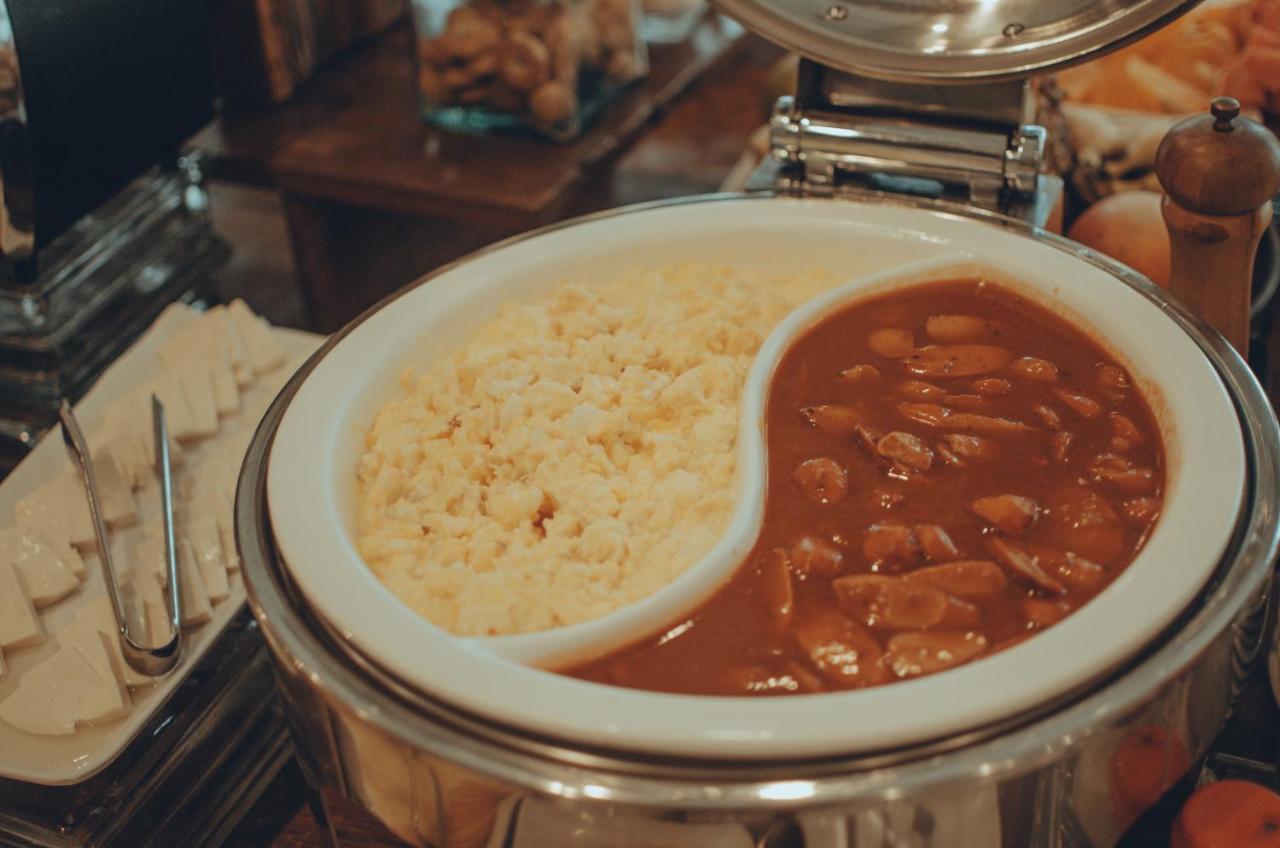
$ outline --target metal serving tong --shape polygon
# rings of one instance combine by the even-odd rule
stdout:
[[[168,609],[171,629],[168,641],[158,646],[149,646],[135,639],[130,632],[129,621],[121,596],[120,586],[111,553],[90,453],[82,431],[68,402],[63,400],[59,412],[63,439],[72,458],[78,466],[85,489],[95,535],[97,550],[105,582],[115,616],[123,656],[130,666],[140,673],[153,677],[163,675],[177,663],[181,653],[181,617],[173,509],[172,478],[167,427],[163,406],[153,394],[152,405],[156,471],[160,479],[165,554],[168,577]]]

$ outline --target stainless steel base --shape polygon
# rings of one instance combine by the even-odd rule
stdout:
[[[311,615],[275,554],[265,507],[265,462],[276,425],[310,367],[304,367],[270,409],[246,459],[237,500],[238,537],[253,609],[270,648],[303,767],[322,804],[334,844],[350,844],[374,831],[435,848],[486,846],[807,846],[815,848],[878,846],[1067,846],[1112,844],[1151,799],[1133,791],[1127,750],[1152,752],[1137,784],[1167,786],[1203,755],[1228,716],[1242,677],[1260,655],[1279,522],[1280,432],[1266,397],[1244,364],[1221,338],[1132,272],[1085,252],[1069,241],[1005,218],[930,202],[878,200],[980,218],[1101,266],[1157,303],[1194,338],[1219,371],[1238,408],[1251,468],[1246,502],[1227,555],[1199,599],[1148,650],[1110,678],[1007,722],[927,744],[855,757],[750,764],[650,758],[592,749],[493,724],[411,690],[373,665]]]

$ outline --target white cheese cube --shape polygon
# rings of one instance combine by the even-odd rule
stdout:
[[[90,724],[115,720],[126,714],[132,708],[127,691],[116,681],[110,669],[110,659],[98,633],[96,643],[87,639],[80,640],[83,644],[65,644],[50,658],[30,669],[19,680],[17,688],[0,704],[0,719],[20,730],[41,735],[65,735],[73,732],[78,724]]]
[[[119,575],[131,622],[141,619],[145,620],[145,627],[141,632],[146,633],[149,644],[156,646],[166,643],[171,635],[171,623],[166,599],[167,594],[153,577],[130,569],[122,569]]]
[[[70,531],[57,510],[42,501],[20,501],[15,510],[16,524],[31,531],[49,542],[56,550],[63,561],[75,574],[78,579],[82,580],[86,577],[85,565],[79,553],[72,545]]]
[[[207,622],[212,617],[212,609],[209,596],[205,589],[195,557],[190,545],[184,538],[178,541],[178,563],[179,593],[183,626],[195,626]]]
[[[138,518],[137,507],[132,494],[132,487],[128,477],[121,469],[113,454],[107,450],[93,453],[93,469],[100,500],[100,506],[104,519],[111,528],[127,527],[137,523]]]
[[[163,588],[167,583],[167,575],[168,571],[163,537],[159,535],[146,535],[134,548],[133,557],[130,562],[135,571],[140,575],[148,577],[159,587]]]
[[[203,514],[212,516],[216,522],[221,543],[223,559],[227,569],[233,571],[240,569],[240,561],[235,536],[233,501],[224,491],[206,490],[192,501],[193,507]]]
[[[106,428],[118,434],[129,432],[142,439],[148,467],[153,473],[156,465],[154,431],[151,402],[151,395],[149,391],[137,391],[109,403],[104,412],[104,419]],[[175,468],[183,464],[184,452],[178,442],[172,427],[172,420],[166,417],[169,428],[170,456],[171,465]],[[150,474],[148,479],[154,479],[154,474]]]
[[[102,446],[94,453],[105,452],[112,456],[117,466],[127,480],[130,489],[135,491],[143,488],[154,478],[153,465],[154,459],[148,451],[148,440],[139,434],[128,430],[117,432],[112,431],[97,443]]]
[[[94,598],[80,607],[77,611],[74,619],[65,626],[58,636],[61,643],[85,638],[83,630],[102,634],[105,645],[112,658],[113,668],[119,669],[125,686],[138,688],[152,684],[157,679],[141,673],[132,668],[124,657],[112,604],[108,596],[104,594]],[[145,612],[140,605],[136,605],[135,618],[130,620],[130,631],[138,641],[144,641],[151,644],[146,625]],[[126,603],[126,615],[130,615],[128,607]]]
[[[0,562],[0,648],[13,649],[41,643],[45,637],[44,630],[20,576],[14,567],[8,563]]]
[[[243,300],[237,299],[228,306],[228,311],[241,335],[249,356],[249,362],[255,374],[262,374],[275,368],[284,362],[284,355],[267,322],[258,317]]]
[[[0,567],[10,566],[20,575],[28,597],[37,608],[48,606],[69,594],[79,586],[79,580],[69,566],[64,563],[55,547],[27,528],[16,526],[0,531]]]
[[[86,493],[79,475],[69,472],[48,481],[18,502],[15,512],[21,522],[28,523],[41,520],[39,516],[56,515],[62,526],[62,531],[73,545],[80,548],[95,548],[95,535]]]
[[[202,437],[184,392],[175,375],[166,372],[154,380],[147,386],[147,391],[157,397],[164,408],[167,427],[170,434],[181,443],[196,441]],[[145,402],[146,408],[146,425],[152,426],[149,399]]]
[[[232,416],[240,410],[240,391],[230,359],[225,350],[219,351],[211,351],[208,359],[209,371],[213,384],[216,410],[220,416]]]
[[[229,587],[226,564],[223,555],[221,542],[216,521],[212,515],[205,514],[185,524],[182,529],[184,540],[189,544],[209,599],[215,605],[226,599],[229,594]]]
[[[119,663],[123,661],[118,639],[113,632],[109,643],[107,636],[96,627],[72,627],[65,629],[60,644],[60,650],[66,650],[69,646],[82,656],[103,688],[114,692],[114,696],[108,700],[107,704],[118,704],[116,713],[103,713],[93,716],[79,716],[82,722],[102,721],[118,717],[128,711],[131,701],[125,681],[124,670]]]
[[[243,389],[253,384],[255,378],[246,344],[237,322],[225,306],[215,306],[206,313],[202,321],[208,323],[212,333],[224,341],[237,385]]]
[[[192,419],[197,438],[209,438],[217,435],[218,425],[218,413],[213,379],[208,359],[186,359],[174,369],[175,376],[182,389],[189,408],[192,414]]]

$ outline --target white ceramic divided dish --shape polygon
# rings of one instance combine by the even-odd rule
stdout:
[[[709,200],[594,219],[491,250],[405,293],[361,322],[317,363],[285,413],[271,450],[267,483],[273,534],[284,561],[308,600],[344,637],[397,676],[446,701],[501,722],[590,744],[644,752],[740,759],[816,756],[881,749],[936,738],[998,720],[1074,689],[1113,669],[1160,633],[1200,590],[1224,551],[1239,510],[1244,479],[1244,452],[1233,405],[1200,349],[1156,305],[1080,258],[989,224],[924,210],[861,203],[770,199]],[[941,674],[867,690],[788,698],[722,698],[666,695],[591,684],[531,668],[487,649],[487,642],[510,656],[548,656],[501,646],[501,640],[462,640],[444,633],[398,601],[366,568],[355,550],[355,473],[366,430],[378,407],[399,392],[398,372],[410,362],[420,367],[460,346],[508,300],[538,299],[564,280],[607,282],[632,269],[692,260],[773,272],[825,270],[844,287],[807,303],[785,321],[794,330],[877,287],[920,279],[907,265],[936,263],[982,272],[1059,312],[1103,341],[1138,379],[1159,420],[1170,468],[1163,515],[1141,555],[1103,594],[1050,630],[1000,654]],[[729,535],[758,525],[758,514],[740,503]],[[723,541],[718,553],[744,554],[752,542],[749,533]],[[696,598],[719,582],[708,569],[686,589]],[[553,653],[579,643],[564,630],[545,635]],[[647,622],[631,608],[626,630]],[[781,326],[761,356],[786,333]],[[611,623],[580,625],[607,631]]]

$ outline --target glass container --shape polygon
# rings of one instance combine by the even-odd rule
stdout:
[[[472,132],[528,128],[560,141],[574,139],[617,91],[648,73],[647,55],[639,31],[640,16],[635,0],[412,0],[416,37],[416,82],[426,120],[449,129]]]

